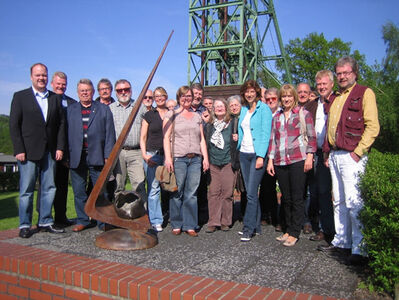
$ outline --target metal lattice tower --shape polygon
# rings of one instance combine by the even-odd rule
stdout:
[[[241,84],[249,79],[257,79],[259,72],[265,72],[267,77],[279,84],[274,71],[274,61],[283,60],[288,77],[291,78],[279,28],[272,0],[190,0],[189,9],[188,82],[200,82],[205,86],[236,85]]]

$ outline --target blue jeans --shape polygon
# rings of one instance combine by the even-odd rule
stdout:
[[[52,207],[56,190],[54,179],[55,175],[55,161],[47,151],[44,155],[42,159],[38,161],[31,161],[27,160],[23,162],[18,161],[18,165],[20,173],[20,191],[19,212],[20,224],[19,228],[30,228],[32,223],[33,203],[33,198],[36,181],[38,176],[40,176],[40,191],[41,197],[39,211],[39,215],[38,226],[47,226],[53,224]]]
[[[247,194],[247,204],[243,221],[244,225],[243,230],[244,234],[248,234],[261,233],[261,225],[260,227],[261,213],[260,204],[258,196],[259,185],[260,185],[263,175],[265,171],[265,159],[262,168],[258,169],[255,168],[257,158],[255,153],[246,153],[240,152],[240,163],[241,173],[243,177],[246,190]]]
[[[147,151],[146,154],[152,156],[151,160],[157,164],[154,166],[148,166],[144,160],[144,170],[146,175],[147,183],[148,205],[148,212],[151,225],[163,224],[163,218],[160,199],[161,190],[159,182],[155,177],[156,168],[161,165],[162,165],[164,160],[164,156],[159,154],[159,151]]]
[[[89,174],[91,180],[94,186],[102,170],[102,166],[89,166],[87,163],[87,155],[83,153],[78,168],[71,169],[71,181],[74,194],[75,209],[77,214],[77,223],[86,226],[90,224],[90,220],[84,210],[85,205],[88,198],[86,190],[87,182],[87,175]]]
[[[192,158],[180,157],[174,158],[174,167],[178,191],[172,194],[170,201],[170,217],[171,227],[174,229],[182,229],[183,231],[196,229],[198,225],[197,189],[200,183],[201,171],[201,164],[202,160],[200,156],[196,156]]]

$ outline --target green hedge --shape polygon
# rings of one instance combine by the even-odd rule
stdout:
[[[19,172],[14,173],[12,172],[0,172],[0,191],[15,191],[19,189]]]
[[[375,150],[370,153],[365,173],[362,177],[360,184],[361,193],[364,200],[364,207],[360,214],[360,218],[364,226],[364,238],[370,259],[369,266],[374,274],[368,278],[368,283],[371,288],[380,291],[384,291],[393,295],[395,287],[399,281],[399,155],[389,154],[383,154]]]

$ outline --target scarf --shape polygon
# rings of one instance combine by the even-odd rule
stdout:
[[[225,123],[224,120],[215,120],[213,124],[215,130],[211,137],[211,143],[213,143],[217,148],[222,149],[224,148],[224,141],[222,133],[221,134],[222,131],[228,124]]]

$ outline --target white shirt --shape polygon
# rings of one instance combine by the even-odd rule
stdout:
[[[318,104],[316,113],[315,128],[317,139],[317,149],[321,149],[324,142],[326,131],[326,122],[327,116],[324,112],[324,107],[320,100],[318,100]]]
[[[48,97],[49,93],[47,89],[45,92],[40,92],[34,89],[33,85],[32,88],[32,89],[36,99],[40,107],[45,121],[47,120],[48,104]]]
[[[241,124],[241,126],[243,130],[243,137],[240,148],[240,152],[247,153],[255,153],[253,142],[250,125],[250,120],[253,113],[251,113],[248,111],[243,120]]]

